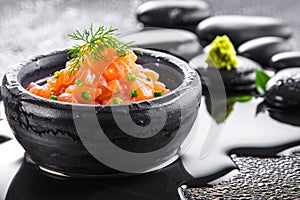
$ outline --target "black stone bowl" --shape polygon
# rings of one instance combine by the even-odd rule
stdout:
[[[138,154],[160,151],[160,155],[155,155],[147,160],[152,160],[151,165],[143,167],[145,172],[165,166],[180,155],[182,144],[189,133],[198,113],[202,91],[200,79],[196,72],[187,63],[172,55],[156,51],[142,49],[143,55],[138,56],[138,63],[154,70],[160,74],[160,79],[172,92],[159,98],[130,104],[116,105],[91,105],[75,104],[53,101],[33,95],[26,90],[30,82],[39,82],[54,72],[63,68],[69,59],[68,50],[55,52],[44,56],[39,56],[24,64],[19,65],[9,70],[4,77],[2,88],[6,116],[16,138],[23,147],[31,160],[43,169],[69,176],[95,176],[106,177],[117,176],[131,173],[126,173],[113,167],[109,167],[91,154],[81,137],[82,133],[89,135],[85,140],[92,145],[101,146],[106,159],[115,159],[119,157],[110,149],[105,149],[107,142],[95,139],[100,124],[104,133],[100,136],[105,138],[116,147],[125,151]],[[136,137],[126,133],[117,125],[115,118],[121,119],[126,113],[126,109],[135,125],[145,127],[156,119],[161,119],[161,112],[165,110],[166,120],[161,129],[155,130],[149,129],[157,133],[147,137]],[[85,126],[80,129],[80,135],[75,122],[81,121]],[[140,135],[149,134],[149,130],[141,130]],[[97,125],[91,123],[96,115]],[[152,113],[150,118],[150,109]]]

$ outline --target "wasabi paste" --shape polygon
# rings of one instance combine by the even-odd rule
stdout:
[[[215,67],[219,69],[226,68],[227,70],[236,69],[237,63],[236,52],[228,36],[224,35],[225,36],[217,36],[214,40],[210,45],[210,48],[206,61],[207,62],[209,67]]]

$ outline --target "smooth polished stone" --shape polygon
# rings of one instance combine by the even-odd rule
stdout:
[[[171,0],[169,1],[150,1],[143,4],[137,9],[137,19],[141,22],[146,26],[160,27],[171,28],[184,28],[191,29],[196,27],[196,25],[204,19],[210,16],[212,12],[210,6],[207,2],[200,0],[189,0],[185,1]]]
[[[255,70],[258,68],[261,68],[259,64],[247,58],[241,56],[237,56],[238,62],[237,69],[234,70],[220,69],[216,72],[215,68],[207,65],[206,61],[207,54],[203,54],[194,58],[190,61],[190,65],[195,68],[201,77],[202,84],[207,87],[218,88],[220,83],[219,79],[223,79],[221,83],[223,83],[226,90],[231,91],[249,91],[255,89],[255,82],[256,74]]]
[[[282,69],[294,67],[300,67],[300,51],[294,51],[290,52],[286,52],[277,54],[272,57],[269,64],[269,67],[273,68],[278,71]]]
[[[287,108],[300,108],[300,67],[296,68],[292,68],[286,69],[280,71],[272,78],[271,78],[267,84],[265,97],[268,104],[276,107]]]
[[[209,44],[213,41],[216,36],[221,35],[226,35],[229,37],[236,48],[241,44],[249,40],[261,37],[270,36],[274,36],[284,38],[289,38],[292,34],[292,29],[288,26],[284,24],[279,20],[274,18],[266,17],[253,16],[233,15],[224,15],[218,16],[211,17],[202,21],[197,27],[196,32],[199,38],[202,45],[205,46]]]
[[[165,28],[150,29],[146,28],[145,30],[127,35],[120,39],[125,42],[129,42],[134,41],[134,45],[141,48],[147,48],[166,51],[179,56],[187,60],[189,60],[197,55],[201,54],[203,50],[202,46],[199,43],[198,39],[196,35],[189,31],[174,29],[163,29]]]
[[[278,53],[287,52],[292,50],[292,46],[287,40],[277,37],[261,37],[263,38],[259,38],[252,40],[251,40],[241,45],[237,50],[238,54],[251,59],[259,63],[264,67],[269,67],[269,62],[273,55],[277,54]]]

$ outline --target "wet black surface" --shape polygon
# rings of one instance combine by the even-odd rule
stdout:
[[[32,200],[38,200],[44,197],[48,199],[72,199],[76,200],[89,199],[118,199],[129,200],[136,199],[143,200],[166,199],[179,199],[177,189],[182,183],[191,178],[184,170],[182,165],[179,161],[160,171],[158,171],[147,175],[125,178],[100,180],[94,179],[68,179],[56,178],[45,175],[34,166],[28,163],[24,163],[20,168],[9,187],[9,188],[6,198],[8,200],[25,199]],[[172,175],[177,174],[177,177]]]
[[[62,0],[52,1],[12,1],[6,0],[1,2],[0,35],[3,39],[0,45],[0,70],[1,74],[11,65],[25,58],[71,46],[71,42],[67,39],[66,34],[71,32],[75,29],[81,29],[88,26],[92,21],[96,25],[101,24],[117,26],[123,32],[136,30],[140,28],[136,21],[134,12],[136,8],[143,1],[121,1],[111,0],[105,2],[105,6],[97,1],[70,1],[66,2]],[[242,172],[231,180],[212,187],[197,188],[183,190],[187,199],[223,198],[227,197],[246,198],[263,198],[278,199],[299,198],[300,194],[299,187],[299,154],[289,155],[285,157],[273,158],[237,157],[232,158]],[[238,0],[210,0],[211,4],[216,15],[227,14],[263,15],[279,18],[291,26],[295,32],[291,42],[295,49],[299,49],[300,43],[300,20],[297,16],[300,2],[292,0],[254,0],[250,1]],[[241,106],[243,112],[237,115],[235,107],[228,119],[228,127],[232,118],[239,119],[239,124],[236,128],[240,136],[246,137],[239,142],[251,142],[251,125],[245,131],[242,126],[245,125],[243,115],[254,114],[256,110],[251,107]],[[145,197],[147,191],[143,191],[140,196],[134,192],[127,193],[114,187],[104,191],[107,199],[121,196],[126,199],[126,194],[130,197],[152,199],[154,192],[154,199],[162,199],[157,194],[166,187],[161,186],[149,191],[150,195]],[[5,146],[5,153],[1,155],[1,167],[6,166],[0,171],[1,177],[1,192],[11,183],[4,178],[13,167],[2,163],[7,160],[5,155],[12,158],[17,155],[15,148],[7,149],[9,142],[0,143],[0,148]],[[277,132],[277,136],[281,135],[282,143],[289,142],[285,140],[290,133],[278,127],[293,127],[293,126],[269,120],[268,122],[277,126],[269,132],[259,133],[260,141],[255,142],[259,147],[262,142],[268,143],[269,139],[263,135],[271,136]],[[17,179],[39,186],[35,181],[44,179],[35,179],[35,174],[31,180],[30,173],[37,174],[29,165],[25,166],[30,172],[26,179]],[[40,192],[47,191],[51,195],[57,198],[65,199],[69,196],[52,194],[45,188]],[[147,186],[150,182],[152,187],[156,184],[146,180],[136,184]],[[263,130],[263,122],[255,124],[256,130]],[[21,183],[23,190],[16,189],[17,192],[30,191],[34,188],[23,187]],[[69,188],[69,194],[73,195],[71,190],[80,189],[84,184],[79,183],[80,187]],[[5,131],[1,132],[0,134],[12,136],[11,132]],[[267,114],[262,114],[255,122],[260,122],[262,116],[266,118]],[[205,167],[205,161],[197,168],[201,170]],[[98,184],[90,190],[97,191]],[[263,149],[256,148],[257,152],[264,152]],[[12,188],[19,188],[12,185],[10,191],[16,192]],[[60,194],[64,188],[58,188]],[[236,141],[231,137],[228,141]],[[251,153],[245,154],[245,148],[243,155],[251,155]],[[163,190],[165,196],[168,190]],[[51,182],[58,183],[51,178]],[[85,192],[82,197],[87,197]],[[42,183],[40,189],[44,188]],[[16,193],[12,195],[23,195]],[[18,164],[21,164],[18,157]],[[292,146],[297,145],[293,142]]]

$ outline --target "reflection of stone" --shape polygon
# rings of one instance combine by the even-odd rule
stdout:
[[[211,99],[209,95],[205,91],[205,102],[208,113],[210,114],[212,118],[216,120],[217,123],[222,123],[226,120],[233,110],[234,106],[236,102],[247,102],[251,100],[253,96],[246,93],[235,93],[237,94],[231,93],[227,93],[227,100],[221,99],[218,101],[217,102],[213,110],[211,106],[212,104]],[[226,106],[226,110],[224,112],[224,105]]]
[[[210,97],[206,96],[205,101],[207,109],[208,112],[211,116],[218,124],[221,123],[225,122],[225,121],[232,111],[235,103],[235,101],[219,101],[216,107],[212,110]],[[226,112],[223,111],[224,104],[226,104]],[[222,109],[219,109],[220,108]]]
[[[146,26],[170,28],[175,28],[192,29],[201,21],[211,15],[211,10],[209,4],[204,1],[195,0],[177,1],[172,0],[168,1],[153,1],[147,2],[141,5],[137,10],[137,19],[141,22]]]
[[[296,126],[300,126],[300,114],[299,116],[300,110],[292,110],[294,111],[281,109],[268,108],[268,112],[270,116],[271,117],[276,120],[284,123]]]
[[[0,144],[9,140],[11,139],[5,136],[0,136]]]
[[[129,42],[134,41],[134,45],[141,48],[148,48],[164,50],[180,56],[187,60],[189,60],[202,52],[202,48],[198,41],[197,36],[191,32],[183,30],[175,29],[164,29],[158,28],[156,29],[146,29],[140,32],[135,33],[121,37],[122,41]]]
[[[250,16],[232,15],[226,15],[222,16],[217,16],[209,18],[201,22],[198,26],[196,31],[198,35],[202,45],[206,46],[211,43],[214,38],[219,35],[227,35],[231,40],[236,48],[241,44],[249,40],[261,37],[268,36],[273,36],[285,38],[289,38],[292,34],[292,30],[284,24],[279,20],[273,18],[265,17]]]
[[[299,112],[300,114],[300,109],[296,109],[290,110],[292,109],[287,109],[276,107],[273,106],[268,104],[264,101],[257,105],[256,114],[257,115],[260,113],[268,113],[269,116],[275,120],[283,123],[292,125],[296,126],[300,126],[300,117]]]
[[[238,54],[249,58],[261,64],[262,66],[267,67],[269,66],[269,62],[273,55],[278,54],[276,53],[286,52],[292,50],[292,46],[290,43],[283,39],[278,37],[265,37],[261,38],[255,39],[242,44],[238,49]]]

